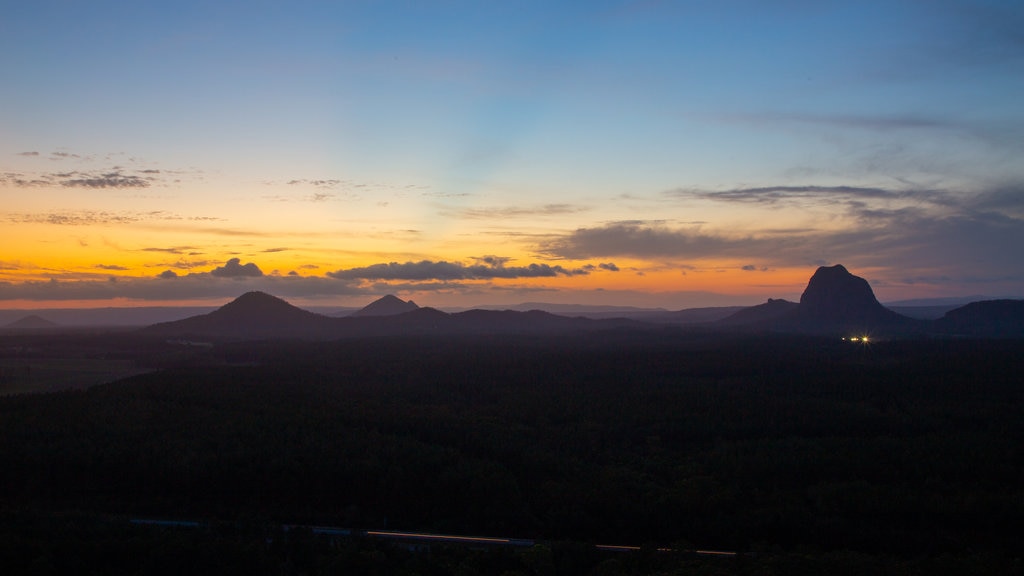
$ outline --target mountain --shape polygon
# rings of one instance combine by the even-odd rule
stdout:
[[[956,336],[987,337],[1024,337],[1024,300],[1015,300],[1006,299],[975,302],[950,311],[932,324],[941,333]]]
[[[651,312],[626,316],[631,319],[649,322],[654,322],[666,324],[705,324],[719,321],[749,307],[745,306],[721,306],[713,307],[690,308],[676,311],[664,312]]]
[[[887,311],[877,300],[867,281],[850,273],[844,266],[838,264],[830,267],[819,267],[809,281],[807,286],[800,299],[800,310],[802,315],[826,321],[839,322],[861,321],[865,317],[885,316]]]
[[[150,326],[141,333],[175,338],[225,340],[261,340],[287,338],[314,340],[357,338],[369,336],[439,335],[556,334],[561,335],[602,330],[658,330],[666,328],[663,319],[612,318],[602,319],[562,316],[543,311],[489,310],[474,309],[451,314],[389,296],[383,297],[348,317],[330,317],[300,309],[279,298],[260,292],[250,292],[210,313]],[[852,334],[885,335],[921,335],[925,334],[980,337],[1024,336],[1024,300],[1000,300],[974,303],[950,311],[940,320],[913,319],[889,310],[879,303],[867,281],[852,274],[842,265],[818,268],[811,278],[798,303],[777,299],[753,307],[701,309],[703,326],[732,330],[748,330],[830,335]]]
[[[4,326],[3,328],[19,330],[36,330],[54,328],[58,327],[59,325],[37,315],[29,315]]]
[[[877,334],[913,331],[919,325],[916,321],[887,309],[879,303],[867,281],[850,273],[844,266],[839,264],[829,267],[819,267],[810,279],[797,307],[790,313],[780,319],[779,328],[806,333],[829,333],[851,331]]]
[[[767,302],[759,305],[744,308],[716,322],[717,326],[732,326],[755,325],[773,322],[793,313],[799,304],[782,299],[773,299],[769,298]]]
[[[850,273],[844,266],[838,264],[830,267],[819,267],[811,277],[798,303],[769,299],[766,303],[740,311],[716,323],[724,327],[815,334],[832,334],[852,331],[876,334],[910,333],[920,329],[919,322],[889,310],[879,303],[867,281]]]
[[[921,320],[935,320],[940,318],[950,311],[964,305],[962,304],[957,305],[913,306],[892,305],[886,304],[886,308],[904,316]]]
[[[350,315],[351,317],[391,316],[405,313],[420,308],[412,301],[404,301],[391,294],[382,297]]]
[[[143,334],[189,339],[246,340],[289,338],[316,340],[354,338],[370,336],[421,335],[551,334],[603,329],[624,326],[645,326],[645,324],[624,319],[600,320],[559,316],[536,310],[527,312],[478,310],[449,314],[433,308],[422,308],[410,302],[405,302],[393,297],[385,297],[366,307],[370,313],[340,318],[328,317],[303,310],[273,296],[260,292],[250,292],[210,313],[173,322],[157,324],[141,330]],[[413,308],[405,312],[392,312],[397,305]]]
[[[231,302],[207,314],[191,317],[176,321],[157,324],[143,329],[143,333],[159,335],[212,337],[239,340],[282,338],[311,338],[322,337],[330,332],[332,319],[296,307],[281,299],[265,293],[255,291],[244,294]]]

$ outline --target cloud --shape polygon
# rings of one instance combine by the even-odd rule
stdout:
[[[609,224],[592,228],[580,228],[568,234],[546,240],[538,246],[540,252],[554,257],[572,259],[583,259],[612,256],[644,258],[672,257],[683,258],[701,257],[708,254],[721,254],[734,251],[737,246],[753,243],[751,238],[731,239],[704,233],[697,229],[674,229],[658,224],[652,225],[629,221]]]
[[[8,216],[9,220],[16,223],[35,224],[47,224],[65,226],[77,226],[123,224],[128,224],[140,221],[144,217],[137,213],[115,213],[111,212],[83,210],[75,212],[57,212],[33,214],[12,214]]]
[[[901,191],[882,188],[845,186],[809,186],[773,186],[740,188],[718,191],[680,188],[666,192],[670,197],[703,199],[724,202],[754,204],[776,204],[794,202],[805,204],[809,202],[827,202],[846,201],[858,199],[887,200],[906,199],[940,201],[943,195],[940,191],[910,190]]]
[[[841,128],[855,128],[884,131],[893,130],[964,130],[965,126],[954,122],[947,118],[933,117],[917,114],[864,115],[850,114],[822,114],[783,112],[761,112],[763,113],[731,115],[727,119],[758,123],[796,123]]]
[[[201,176],[201,171],[195,169],[181,170],[156,168],[150,163],[138,158],[121,153],[102,155],[102,160],[98,160],[96,155],[81,155],[76,153],[61,151],[56,151],[49,154],[48,159],[60,163],[73,160],[76,170],[53,171],[24,174],[13,172],[0,175],[0,183],[22,187],[57,186],[69,188],[100,189],[116,189],[123,190],[148,188],[156,184],[178,185],[185,178]],[[37,157],[41,154],[36,151],[17,152],[17,156]]]
[[[327,274],[333,278],[347,280],[379,280],[386,281],[395,280],[418,281],[434,280],[445,281],[500,279],[549,277],[587,275],[588,271],[584,269],[568,269],[562,266],[532,263],[526,266],[507,266],[508,258],[493,256],[486,256],[475,259],[476,263],[468,265],[456,262],[421,260],[423,261],[399,263],[395,262],[375,264],[369,266],[338,270]]]
[[[814,266],[823,261],[873,269],[878,281],[897,283],[909,278],[945,278],[944,283],[983,282],[1004,283],[1013,278],[1024,280],[1024,260],[1019,257],[1019,246],[1024,245],[1024,183],[1009,183],[985,190],[902,189],[847,186],[764,186],[721,191],[675,190],[670,196],[758,206],[773,210],[821,208],[822,227],[746,228],[742,233],[701,226],[673,226],[665,222],[626,221],[581,228],[544,239],[536,247],[539,252],[554,258],[577,259],[625,257],[675,265],[700,260],[748,260],[742,269],[750,271],[788,267]]]
[[[604,270],[609,271],[616,272],[620,271],[619,267],[613,263],[601,263],[597,266]]]
[[[541,216],[555,216],[583,212],[590,208],[568,204],[548,204],[534,207],[506,207],[484,208],[472,208],[456,210],[443,210],[442,213],[470,219],[493,219],[526,218]]]
[[[0,175],[0,183],[22,188],[41,187],[54,185],[54,181],[45,176],[37,177],[27,176],[23,174],[14,172],[9,172]]]
[[[215,276],[209,273],[178,274],[171,270],[166,270],[158,274],[144,277],[119,276],[116,282],[111,282],[109,275],[56,275],[49,279],[20,282],[0,282],[0,300],[60,301],[65,300],[100,300],[123,298],[145,301],[181,301],[193,299],[233,298],[247,291],[259,290],[285,298],[311,298],[362,295],[380,293],[354,283],[322,277],[282,276],[235,277],[229,278]]]
[[[97,264],[95,267],[98,269],[113,271],[126,271],[130,269],[124,266],[116,265],[111,265]]]
[[[131,174],[125,174],[119,170],[95,174],[75,174],[79,177],[63,179],[60,184],[66,187],[79,187],[96,189],[109,188],[144,188],[150,186],[152,180],[151,176],[144,177]]]
[[[187,220],[185,217],[169,212],[160,210],[142,211],[121,211],[117,212],[89,210],[30,213],[9,213],[5,215],[8,222],[23,224],[46,224],[67,226],[110,225],[130,224],[142,222],[171,222]],[[189,231],[196,231],[195,227]]]
[[[291,186],[300,185],[307,185],[322,188],[332,189],[337,187],[342,184],[342,181],[337,179],[294,179],[287,182],[287,184]]]
[[[191,246],[175,246],[173,247],[148,247],[140,249],[141,251],[148,252],[163,252],[177,255],[187,253],[198,250],[199,248]]]
[[[216,268],[210,272],[211,275],[219,277],[235,278],[246,277],[258,277],[263,276],[263,273],[255,263],[247,263],[242,265],[239,258],[232,258],[226,262],[224,266]]]

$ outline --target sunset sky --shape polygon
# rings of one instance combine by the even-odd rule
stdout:
[[[677,308],[762,302],[770,296],[797,300],[816,266],[840,263],[870,282],[880,300],[976,295],[1024,297],[1024,5],[1019,0],[825,1],[429,1],[51,2],[2,2],[0,29],[0,308],[219,303],[250,290],[264,290],[298,304],[359,305],[387,293],[439,307],[536,301]]]

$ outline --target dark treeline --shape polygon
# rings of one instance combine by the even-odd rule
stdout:
[[[284,522],[519,537],[546,540],[737,550],[745,554],[743,566],[685,559],[641,569],[634,560],[615,559],[623,574],[690,570],[762,573],[834,572],[836,566],[941,574],[940,567],[986,566],[997,571],[1022,568],[1017,546],[1024,531],[1024,341],[912,340],[862,344],[802,337],[724,336],[668,331],[592,333],[577,340],[534,337],[359,339],[329,343],[272,342],[222,345],[178,360],[177,366],[82,391],[0,398],[0,506],[10,538],[26,538],[18,523],[66,515],[173,517],[237,522],[250,527]],[[510,573],[540,573],[512,551],[506,554]],[[609,563],[598,558],[580,564],[590,570]]]

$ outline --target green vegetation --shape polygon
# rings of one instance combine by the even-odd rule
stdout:
[[[246,549],[280,569],[283,555],[257,530],[292,523],[505,536],[552,542],[545,570],[537,567],[537,549],[486,551],[436,547],[426,558],[380,542],[329,543],[309,535],[310,566],[290,573],[313,573],[377,557],[379,573],[431,573],[426,564],[455,556],[466,573],[501,573],[471,565],[493,561],[509,573],[747,573],[751,574],[1009,572],[1022,568],[1017,548],[1024,528],[1024,341],[893,341],[855,347],[841,341],[791,337],[728,337],[667,330],[664,334],[609,332],[569,341],[535,337],[369,339],[321,343],[277,342],[220,346],[180,358],[176,366],[81,391],[0,398],[0,505],[8,541],[30,541],[51,559],[59,555],[46,534],[69,513],[81,518],[174,517],[218,522],[256,532],[245,537],[219,531],[136,529],[76,522],[72,539],[152,547],[224,547],[225,563]],[[736,560],[650,552],[609,555],[579,552],[564,541],[740,551]]]

